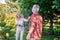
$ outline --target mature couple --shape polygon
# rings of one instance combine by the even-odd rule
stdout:
[[[29,31],[26,38],[28,40],[41,40],[42,30],[42,17],[38,14],[39,8],[39,6],[37,5],[33,5],[32,9],[32,13],[34,13],[29,17],[28,18],[28,19],[23,18],[21,14],[18,12],[16,15],[16,23],[17,27],[16,32],[16,40],[18,40],[18,39],[19,34],[18,36],[19,32],[20,34],[20,40],[23,40],[24,26],[23,25],[24,21],[29,21]]]

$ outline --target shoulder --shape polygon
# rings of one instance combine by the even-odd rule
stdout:
[[[30,20],[31,22],[35,22],[36,21],[36,17],[32,16],[31,15]]]
[[[37,17],[42,18],[42,16],[40,15]]]
[[[42,20],[42,16],[40,15],[39,15],[35,18],[38,20]]]

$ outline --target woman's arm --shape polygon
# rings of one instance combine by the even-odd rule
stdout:
[[[30,17],[29,15],[28,19],[23,18],[24,21],[29,21]]]
[[[23,21],[28,21],[28,19],[23,18]]]

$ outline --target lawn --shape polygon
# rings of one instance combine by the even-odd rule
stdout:
[[[42,40],[54,40],[54,37],[52,36],[42,36]],[[11,39],[9,40],[15,40],[15,37],[11,37]],[[26,40],[26,36],[24,36],[23,40]]]
[[[54,36],[43,35],[42,38],[42,40],[54,40]],[[26,39],[27,32],[24,32],[23,40],[27,40]],[[10,40],[15,40],[15,37],[11,37]]]
[[[58,35],[59,37],[60,31],[59,30],[60,28],[54,28],[54,31],[55,35],[51,36],[47,34],[49,34],[49,28],[47,28],[45,27],[42,33],[42,37],[41,40],[54,40]],[[15,40],[15,30],[13,33],[13,29],[10,35],[8,40]],[[28,33],[26,29],[23,36],[23,40],[26,40],[27,33]],[[54,36],[56,35],[57,33],[57,36]],[[59,38],[60,40],[60,37]],[[1,39],[0,38],[0,40],[1,40]],[[3,38],[3,40],[4,40],[4,39]]]

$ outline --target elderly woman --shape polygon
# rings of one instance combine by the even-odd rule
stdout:
[[[39,8],[39,6],[37,5],[33,5],[32,10],[32,14],[33,12],[32,16],[30,16],[29,22],[30,26],[29,24],[29,30],[28,34],[26,38],[28,40],[41,40],[42,30],[42,16],[38,14]]]
[[[20,40],[23,40],[23,36],[24,30],[24,24],[23,26],[24,22],[25,21],[29,21],[27,19],[23,18],[22,14],[19,12],[16,14],[16,23],[17,27],[16,32],[16,40],[18,40],[19,32],[20,34]]]

